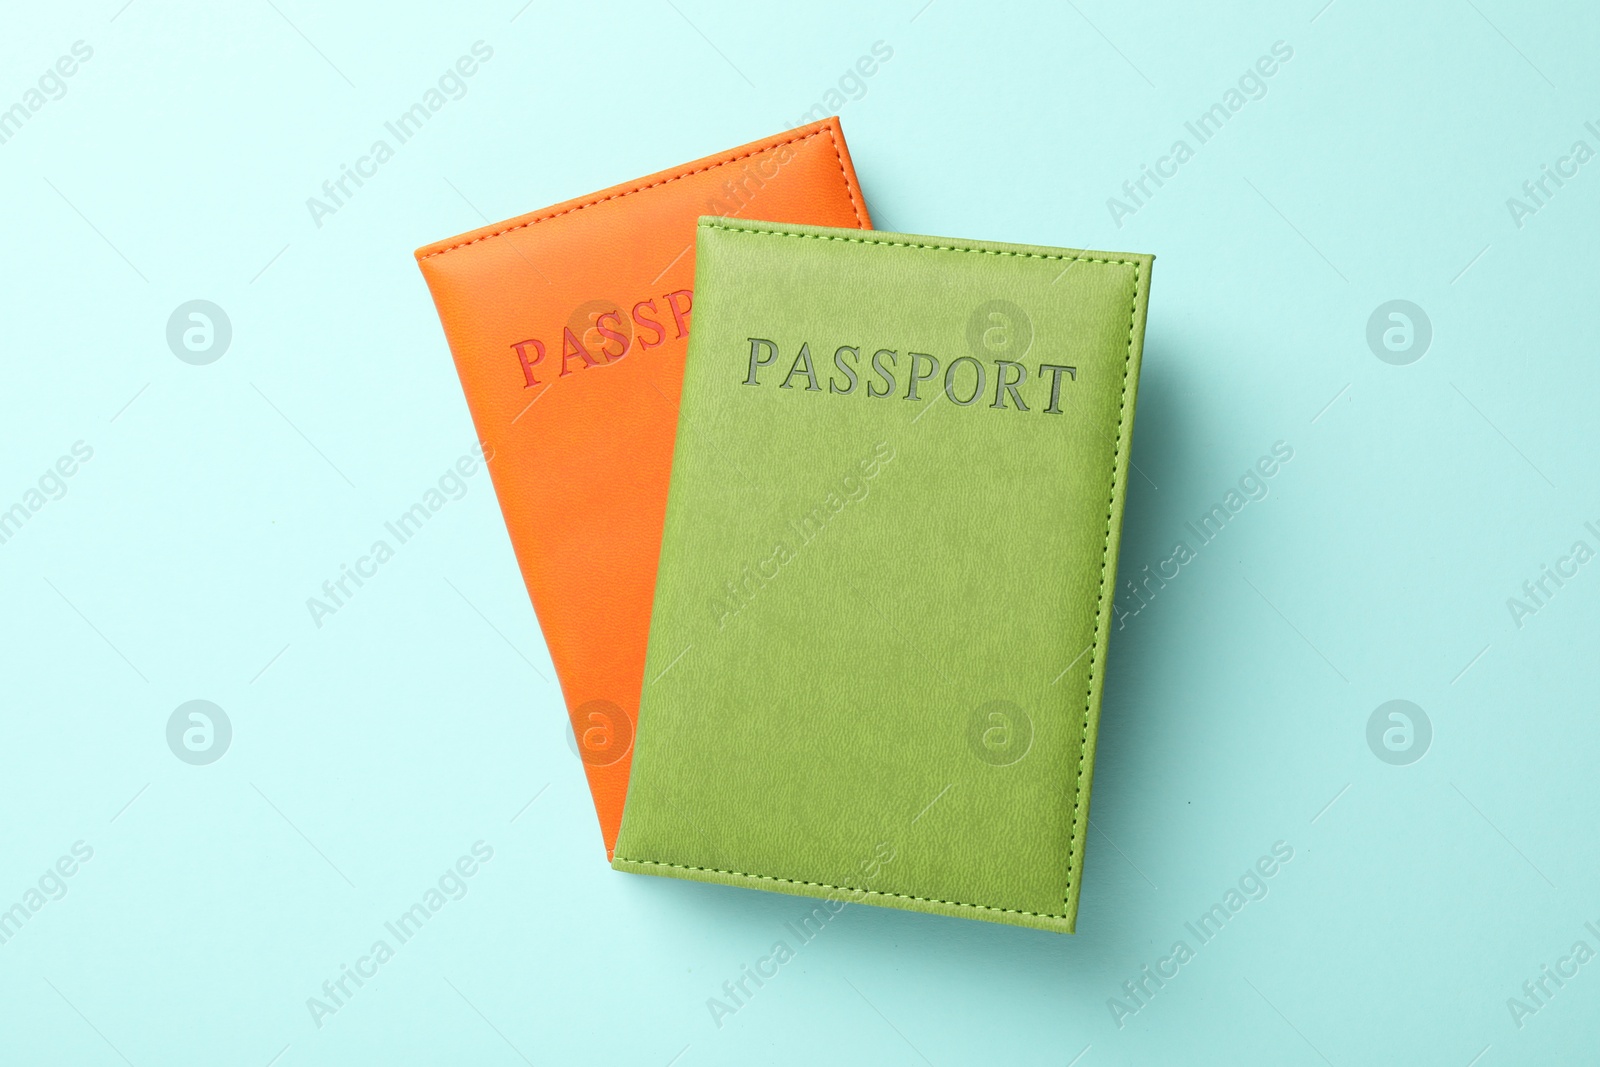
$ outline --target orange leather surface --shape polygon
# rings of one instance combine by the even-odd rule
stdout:
[[[415,253],[436,304],[490,470],[508,530],[568,705],[609,859],[625,803],[693,297],[695,227],[700,215],[728,215],[779,222],[869,229],[869,219],[836,117],[425,247]]]

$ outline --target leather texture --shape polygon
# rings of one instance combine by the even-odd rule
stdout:
[[[625,800],[689,323],[694,313],[695,219],[709,211],[788,222],[867,228],[867,212],[837,119],[830,119],[418,249],[415,255],[435,301],[478,435],[493,457],[489,467],[510,536],[568,706],[609,858]]]
[[[699,223],[696,325],[691,336],[627,810],[613,861],[614,868],[1071,932],[1075,923],[1152,257],[711,218]]]

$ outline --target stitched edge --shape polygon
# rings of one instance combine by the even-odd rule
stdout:
[[[761,881],[768,881],[794,885],[800,885],[880,897],[890,897],[964,908],[1041,918],[1064,919],[1065,915],[1036,912],[905,894],[871,890],[774,876],[751,874],[744,872],[623,857],[618,862],[736,876]]]
[[[850,180],[850,176],[844,165],[843,154],[835,137],[833,124],[825,125],[822,131],[827,133],[849,197],[853,215],[860,226],[867,227],[868,223],[862,216],[856,205],[856,200],[859,194],[864,206],[864,197]]]
[[[1103,624],[1109,553],[1113,516],[1118,493],[1118,466],[1126,418],[1126,396],[1139,297],[1140,265],[1135,260],[1127,346],[1119,396],[1119,418],[1112,463],[1110,492],[1108,506],[1094,634],[1097,654],[1104,649],[1101,630]],[[1080,748],[1080,758],[1075,783],[1073,814],[1073,828],[1066,891],[1063,901],[1064,910],[1073,888],[1072,867],[1077,858],[1080,842],[1079,819],[1083,796],[1083,782],[1090,718],[1095,682],[1095,657],[1091,656],[1089,667]]]
[[[739,155],[729,157],[696,169],[677,172],[657,181],[600,197],[568,208],[532,218],[520,223],[430,252],[418,259],[432,258],[451,251],[497,237],[542,222],[663,185],[738,162],[788,145],[802,143],[824,134],[828,136],[847,189],[853,213],[858,223],[865,224],[856,205],[856,200],[859,193],[845,168],[838,142],[834,136],[832,126],[828,125],[810,134],[768,144]]]
[[[1119,395],[1119,416],[1112,463],[1112,481],[1103,546],[1095,628],[1095,643],[1098,647],[1104,615],[1105,585],[1113,514],[1117,493],[1117,467],[1126,420],[1126,393],[1137,314],[1141,260],[1106,259],[887,240],[865,237],[803,233],[785,230],[757,229],[716,222],[701,222],[700,228],[763,235],[943,251],[966,252],[1034,259],[1134,266],[1134,274],[1127,345]],[[1094,661],[1091,657],[1086,693],[1078,770],[1076,776],[1066,891],[1062,914],[1040,912],[870,890],[737,871],[677,864],[623,856],[617,862],[721,874],[757,880],[829,889],[1040,918],[1064,919],[1072,885],[1072,864],[1080,845],[1079,819],[1088,730],[1094,685]]]
[[[1085,256],[1059,255],[914,242],[885,240],[868,237],[804,233],[785,230],[759,229],[716,222],[700,222],[700,228],[715,229],[758,235],[811,239],[883,246],[972,253],[1056,261],[1067,261],[1111,265],[1131,265],[1135,267],[1135,301],[1137,298],[1138,260],[1102,259]],[[1132,325],[1130,321],[1130,356]]]

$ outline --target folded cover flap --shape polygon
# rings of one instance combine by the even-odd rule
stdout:
[[[836,118],[831,119],[419,249],[415,254],[436,303],[516,553],[568,705],[609,856],[626,792],[688,328],[695,304],[693,243],[697,216],[712,212],[793,222],[866,228],[867,214]]]
[[[688,360],[628,805],[613,865],[618,868],[1071,931],[1075,918],[1152,257],[718,219],[701,220],[696,322]]]

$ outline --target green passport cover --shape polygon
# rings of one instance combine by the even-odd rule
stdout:
[[[629,792],[613,865],[617,869],[827,898],[830,912],[854,901],[1066,932],[1074,930],[1152,257],[703,217],[698,227],[696,295]]]

